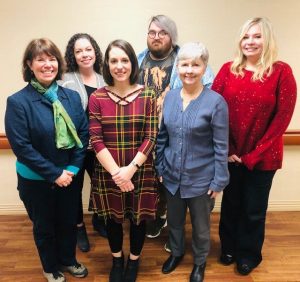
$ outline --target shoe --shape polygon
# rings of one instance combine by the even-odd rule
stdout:
[[[77,245],[79,249],[83,252],[88,252],[90,250],[90,246],[87,234],[85,225],[78,227],[77,228]]]
[[[194,266],[192,272],[190,276],[190,282],[203,282],[204,278],[205,271],[206,265],[206,263],[202,263],[204,264],[198,265],[194,264]]]
[[[113,257],[113,261],[112,266],[109,277],[109,282],[123,282],[123,278],[124,262],[124,256],[122,252],[122,257]]]
[[[52,273],[48,273],[43,271],[43,274],[45,278],[46,278],[48,282],[66,282],[66,280],[64,274],[62,272],[58,271]]]
[[[98,232],[98,234],[102,237],[107,238],[107,234],[105,222],[103,220],[99,219],[98,214],[96,213],[94,213],[92,217],[92,221],[93,229]]]
[[[135,260],[132,260],[128,257],[127,263],[124,276],[124,282],[135,282],[137,277],[139,265],[139,259]]]
[[[182,259],[184,255],[176,257],[172,255],[169,256],[169,257],[164,263],[162,267],[162,273],[167,274],[173,271],[178,265]]]
[[[165,243],[164,247],[165,251],[169,253],[171,253],[171,249],[170,245],[169,240]]]
[[[219,259],[219,260],[222,264],[226,266],[230,265],[234,263],[235,259],[233,255],[227,254],[222,253]]]
[[[254,267],[249,265],[249,264],[244,263],[242,264],[237,264],[237,271],[242,275],[248,275],[254,268]]]
[[[61,270],[65,272],[69,272],[72,276],[79,278],[82,278],[87,276],[88,275],[88,271],[86,267],[84,265],[77,262],[75,265],[69,266],[61,266]]]
[[[159,217],[154,220],[147,223],[146,237],[149,238],[154,238],[158,237],[161,233],[162,229],[167,226],[167,222],[166,218],[161,218]]]

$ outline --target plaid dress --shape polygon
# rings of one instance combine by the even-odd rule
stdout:
[[[153,161],[153,149],[155,145],[157,133],[158,123],[156,107],[156,96],[154,91],[147,88],[143,88],[135,99],[126,105],[121,105],[111,99],[105,86],[94,92],[91,96],[89,102],[90,130],[91,142],[96,154],[106,147],[119,167],[130,165],[138,151],[147,156],[145,163],[137,170],[132,179],[135,189],[129,192],[122,192],[112,179],[110,173],[106,171],[97,160],[92,181],[89,209],[95,212],[106,221],[109,217],[120,223],[124,222],[124,218],[130,218],[136,224],[143,220],[151,220],[155,219],[155,215],[157,203],[157,186]]]

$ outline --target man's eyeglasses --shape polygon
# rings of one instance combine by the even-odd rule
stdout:
[[[162,39],[168,34],[166,31],[162,30],[158,32],[151,30],[148,32],[148,37],[152,39],[154,39],[156,36],[157,34],[159,38]]]

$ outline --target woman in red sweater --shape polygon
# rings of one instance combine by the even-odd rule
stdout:
[[[249,20],[242,26],[236,56],[232,62],[225,63],[220,70],[211,88],[222,95],[228,103],[230,128],[229,141],[229,159],[230,183],[225,189],[223,194],[219,232],[221,243],[221,251],[220,262],[225,265],[230,265],[236,261],[238,272],[243,275],[249,274],[262,260],[261,252],[264,240],[265,222],[269,194],[275,172],[282,167],[283,147],[282,136],[287,128],[292,116],[296,100],[296,83],[290,66],[284,62],[276,61],[276,45],[271,24],[266,18],[254,18]]]

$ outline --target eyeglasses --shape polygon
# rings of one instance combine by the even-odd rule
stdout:
[[[154,39],[156,36],[157,34],[159,38],[162,39],[167,35],[169,34],[165,31],[163,30],[162,30],[158,32],[151,30],[148,32],[148,37],[152,39]]]

